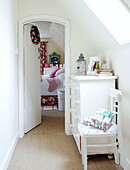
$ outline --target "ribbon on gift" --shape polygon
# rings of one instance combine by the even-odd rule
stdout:
[[[112,122],[113,116],[114,116],[113,112],[105,109],[100,108],[97,110],[97,114],[102,115],[103,115],[103,119],[104,118],[106,117],[111,118],[111,124]]]

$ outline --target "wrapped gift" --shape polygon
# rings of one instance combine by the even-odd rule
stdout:
[[[105,117],[102,122],[101,129],[103,129],[105,132],[111,125],[111,118]]]
[[[113,115],[113,113],[112,112],[105,109],[99,108],[96,113],[96,114],[87,118],[83,119],[83,123],[87,125],[88,126],[93,126],[97,128],[103,129],[104,131],[108,129],[110,126],[112,121]]]
[[[103,115],[103,118],[107,117],[111,118],[112,121],[114,115],[112,111],[106,110],[108,109],[99,108],[96,113],[100,115]]]
[[[88,126],[90,126],[94,125],[94,123],[91,117],[87,117],[89,118],[84,118],[83,121],[84,124]]]

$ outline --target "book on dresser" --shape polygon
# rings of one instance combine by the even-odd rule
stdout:
[[[113,70],[111,69],[97,69],[97,74],[95,75],[102,76],[113,76]]]

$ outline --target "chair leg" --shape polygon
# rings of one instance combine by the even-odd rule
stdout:
[[[120,163],[120,157],[119,159],[120,156],[116,145],[114,145],[113,148],[115,160],[115,163],[118,164]],[[113,140],[113,142],[116,142],[116,137],[114,137]]]
[[[82,136],[81,138],[81,149],[82,161],[82,165],[84,165],[84,146],[87,146],[84,144],[85,140],[84,141]],[[88,155],[87,157],[87,162],[88,160]]]
[[[85,143],[84,145],[84,140],[82,136],[81,138],[81,148],[82,160],[82,165],[84,165],[84,147]]]
[[[84,170],[87,170],[87,138],[85,137],[83,138],[84,150]]]

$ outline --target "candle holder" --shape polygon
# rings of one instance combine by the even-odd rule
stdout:
[[[84,58],[83,54],[81,53],[78,60],[76,61],[77,63],[77,74],[80,75],[85,75],[86,67],[86,60]]]

